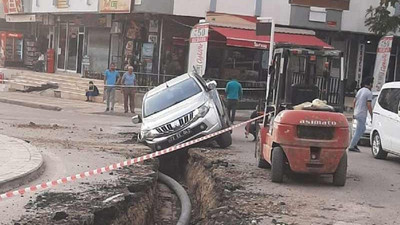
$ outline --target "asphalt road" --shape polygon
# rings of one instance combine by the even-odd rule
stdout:
[[[72,105],[70,110],[62,111],[58,112],[0,103],[0,133],[6,135],[26,140],[37,147],[41,152],[44,158],[45,170],[39,178],[31,182],[27,182],[22,185],[24,187],[34,185],[56,179],[108,165],[126,159],[123,155],[113,153],[123,152],[124,145],[119,143],[128,139],[122,137],[117,133],[133,131],[132,129],[129,117],[103,115],[102,110],[104,109],[94,109],[93,114],[85,113],[75,110]],[[28,211],[24,207],[29,201],[34,200],[39,193],[44,191],[0,201],[0,224],[14,224],[10,221],[20,218],[23,214],[34,213],[36,211]],[[97,176],[55,187],[46,191],[55,192],[59,191],[80,190],[84,191],[91,188],[91,185],[107,182],[113,182],[116,178],[107,174]],[[0,190],[1,193],[9,190]]]
[[[240,169],[248,172],[250,180],[245,188],[258,192],[280,196],[281,200],[292,212],[290,216],[282,216],[281,221],[290,224],[364,224],[400,224],[400,157],[389,155],[388,160],[377,160],[372,157],[369,147],[361,147],[361,153],[349,153],[347,183],[345,187],[336,187],[331,184],[332,180],[331,176],[318,177],[292,174],[286,177],[283,184],[275,184],[270,181],[270,170],[257,168],[254,156],[254,142],[244,137],[244,132],[240,129],[234,132],[234,143],[231,149],[234,154],[230,157]],[[271,218],[265,218],[260,224],[271,224]]]

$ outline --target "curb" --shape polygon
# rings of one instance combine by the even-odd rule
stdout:
[[[17,143],[22,145],[26,148],[29,149],[30,157],[31,158],[35,158],[39,161],[37,164],[30,168],[22,174],[20,174],[16,176],[10,177],[1,181],[0,182],[0,189],[12,189],[14,188],[25,184],[36,179],[37,178],[44,172],[45,166],[44,162],[43,157],[36,147],[30,144],[29,144],[22,140],[4,135],[0,135],[0,137],[3,136],[7,138],[10,142],[17,142]]]
[[[40,103],[28,102],[16,100],[7,99],[3,98],[0,98],[0,102],[4,103],[11,104],[28,107],[33,108],[41,109],[45,110],[56,111],[61,111],[62,109],[61,107],[44,104]]]

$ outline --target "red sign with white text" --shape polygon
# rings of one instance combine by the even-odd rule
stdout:
[[[5,15],[6,14],[15,14],[22,13],[23,11],[22,4],[21,0],[3,0],[3,6]]]
[[[386,80],[386,76],[390,59],[391,47],[392,49],[393,36],[384,36],[380,41],[378,46],[376,59],[374,73],[374,82],[372,90],[375,91],[379,92],[381,89]]]
[[[194,26],[191,32],[190,40],[189,59],[188,71],[190,72],[194,72],[194,70],[201,76],[205,75],[206,65],[207,55],[209,31],[209,24],[196,24],[198,25]]]

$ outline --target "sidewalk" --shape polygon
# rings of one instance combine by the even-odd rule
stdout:
[[[43,159],[40,153],[37,148],[19,139],[14,138],[3,135],[0,135],[0,189],[7,189],[19,184],[36,178],[40,173],[41,169],[43,166]]]
[[[104,113],[106,106],[102,103],[88,102],[77,100],[73,100],[65,99],[43,96],[37,93],[8,92],[0,92],[0,102],[19,105],[34,108],[57,111],[76,111],[76,112],[100,114]],[[123,114],[124,110],[122,105],[116,104],[114,112],[105,113],[106,114],[121,116],[132,116],[132,114]],[[140,113],[141,109],[136,108],[135,111],[136,113]]]

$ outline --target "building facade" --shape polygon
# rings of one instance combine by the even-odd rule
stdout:
[[[135,70],[150,74],[178,74],[187,70],[188,39],[191,27],[201,19],[213,13],[245,16],[254,18],[261,17],[272,17],[276,23],[278,27],[313,30],[319,38],[345,53],[346,61],[345,69],[349,87],[353,86],[354,80],[360,84],[362,77],[371,76],[373,72],[377,45],[380,37],[372,34],[364,24],[366,10],[371,6],[377,6],[380,0],[338,0],[334,1],[326,0],[239,0],[235,1],[227,0],[125,0],[106,1],[102,0],[53,0],[49,5],[47,0],[21,0],[22,8],[16,13],[9,13],[5,16],[7,29],[15,30],[28,20],[32,20],[28,29],[23,30],[40,44],[36,44],[41,52],[51,49],[55,51],[55,66],[57,70],[81,73],[84,67],[83,62],[88,70],[101,73],[110,62],[115,62],[120,69],[124,69],[128,65],[135,65]],[[397,39],[395,39],[387,80],[400,80]],[[259,60],[269,49],[265,49],[254,55],[245,53],[241,57],[254,65],[254,61]],[[233,51],[226,54],[236,55],[238,51]],[[246,49],[238,49],[246,53]]]

